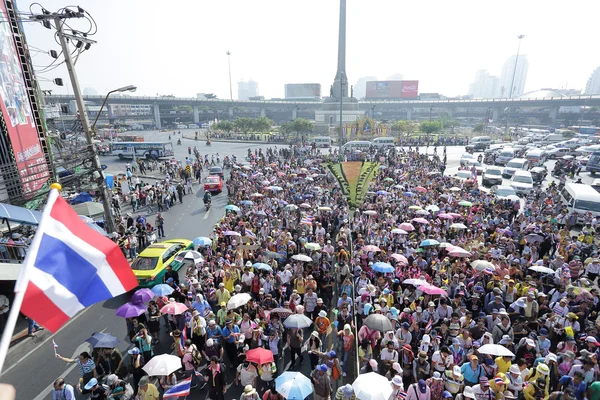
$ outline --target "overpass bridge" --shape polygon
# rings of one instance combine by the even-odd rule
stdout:
[[[435,116],[442,113],[452,116],[465,115],[475,117],[487,116],[499,122],[508,109],[515,116],[524,112],[531,113],[534,108],[536,114],[545,114],[551,122],[556,122],[562,107],[600,107],[600,95],[531,98],[504,98],[464,100],[460,99],[420,100],[362,100],[358,102],[359,109],[370,115],[383,115],[388,119],[401,118],[412,119],[416,116],[431,113]],[[161,128],[163,121],[171,124],[179,120],[183,123],[196,123],[213,119],[231,119],[237,116],[268,116],[278,122],[293,120],[299,116],[306,118],[314,118],[314,112],[322,108],[322,102],[301,100],[233,100],[171,97],[115,96],[108,99],[107,104],[137,104],[152,105],[153,113],[143,117],[152,117],[157,128]],[[71,95],[45,95],[46,104],[69,104],[75,97]],[[105,96],[84,96],[84,101],[98,105],[102,104]],[[126,120],[130,117],[126,115],[119,116],[115,115],[106,117],[101,116],[101,120]],[[181,105],[192,108],[187,110],[180,110]]]

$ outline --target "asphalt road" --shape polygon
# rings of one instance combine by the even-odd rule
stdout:
[[[124,355],[132,345],[126,340],[126,325],[123,319],[115,316],[115,309],[129,299],[127,294],[95,305],[81,312],[54,335],[45,334],[35,340],[28,340],[12,348],[7,359],[5,372],[0,376],[0,382],[13,384],[17,390],[17,399],[51,399],[52,382],[61,376],[71,383],[77,383],[80,371],[72,364],[68,365],[54,357],[52,339],[57,343],[59,354],[68,357],[73,357],[83,351],[92,351],[85,340],[96,332],[108,332],[122,339],[117,347]],[[183,196],[183,204],[177,204],[164,214],[167,238],[192,238],[199,236],[208,236],[217,220],[223,215],[224,207],[227,203],[226,192],[213,197],[213,206],[209,212],[205,211],[202,202],[202,191],[197,184],[194,188],[196,194]],[[239,159],[245,157],[248,149],[267,148],[267,144],[216,142],[210,147],[206,147],[204,142],[184,139],[181,146],[174,145],[176,159],[183,160],[187,155],[187,147],[197,145],[203,157],[206,152],[222,156],[235,154]],[[447,152],[448,161],[447,174],[455,174],[458,168],[460,156],[464,151],[464,147],[448,147]],[[104,157],[101,162],[108,165],[109,172],[124,172],[125,162],[114,158]],[[165,352],[172,341],[164,332],[156,353]],[[226,399],[238,399],[242,389],[234,385],[227,391]],[[208,390],[194,391],[187,399],[206,399]],[[146,140],[166,140],[168,133],[149,133]],[[591,183],[592,179],[588,173],[581,173],[584,183]],[[302,371],[306,375],[310,374],[307,356]],[[286,367],[289,362],[289,352],[285,351],[283,361]],[[548,162],[548,169],[552,170],[553,162]],[[440,156],[443,148],[438,148]],[[352,379],[350,373],[346,381]],[[429,153],[433,152],[433,148],[429,148]],[[176,137],[171,139],[176,142]]]

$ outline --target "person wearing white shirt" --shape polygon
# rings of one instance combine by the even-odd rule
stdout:
[[[283,286],[284,285],[288,285],[293,275],[291,271],[291,266],[287,264],[284,270],[279,272],[278,271],[278,275],[281,280]]]

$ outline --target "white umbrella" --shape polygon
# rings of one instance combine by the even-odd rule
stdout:
[[[495,265],[488,261],[484,260],[476,260],[470,263],[473,268],[474,269],[478,271],[483,271],[487,268],[491,269],[493,271],[497,270],[496,269]]]
[[[359,375],[352,385],[356,398],[360,400],[388,400],[393,391],[390,382],[383,376],[374,372],[371,372]]]
[[[308,262],[312,262],[313,260],[312,258],[304,254],[298,254],[293,256],[292,255],[292,259],[299,261]]]
[[[467,226],[461,223],[452,223],[454,224],[450,225],[450,228],[457,229],[467,229]]]
[[[398,228],[393,228],[391,232],[393,234],[399,234],[404,235],[408,234],[408,232],[402,229]]]
[[[201,263],[205,261],[203,257],[199,252],[191,250],[190,250],[183,252],[178,255],[178,259],[180,256],[182,259],[195,261],[193,262],[196,264]]]
[[[510,351],[510,350],[503,346],[498,344],[487,344],[482,346],[477,350],[481,354],[487,354],[497,356],[504,356],[513,357],[516,355]]]
[[[420,215],[429,215],[429,212],[425,210],[417,210],[415,214]]]
[[[542,266],[536,266],[538,265],[530,267],[527,269],[537,272],[551,274],[556,272],[554,270],[548,267]]]
[[[401,282],[401,284],[411,284],[417,287],[423,285],[428,285],[428,283],[423,279],[417,279],[411,278],[413,279],[406,279]]]
[[[227,309],[229,310],[236,309],[248,303],[248,302],[251,298],[251,295],[247,293],[241,293],[235,295],[231,297],[227,304]]]
[[[163,354],[155,356],[151,359],[144,365],[143,370],[150,376],[166,376],[182,368],[181,359],[176,356],[168,354]]]
[[[451,187],[449,190],[449,191],[456,192],[460,191],[461,189],[457,187]]]
[[[367,210],[363,212],[363,214],[372,216],[377,215],[377,212],[373,210]]]
[[[298,329],[302,328],[306,328],[312,325],[312,320],[304,315],[302,314],[293,314],[286,318],[283,323],[284,327],[289,328],[294,328]]]

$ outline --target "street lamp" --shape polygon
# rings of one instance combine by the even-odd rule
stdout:
[[[137,87],[133,85],[127,85],[129,86],[122,87],[108,92],[97,115],[90,129],[94,132],[96,124],[107,101],[109,97],[112,93],[119,92],[135,92],[137,89]]]
[[[429,114],[429,122],[432,122],[432,115],[433,107],[430,107]]]
[[[230,95],[230,100],[233,100],[232,95],[232,88],[231,69],[230,58],[231,52],[227,50],[226,54],[228,57],[228,63],[229,77]]]
[[[342,70],[340,77],[340,106],[339,131],[339,146],[341,147],[343,144],[343,121],[342,123],[343,117],[343,106],[344,84],[345,86],[344,80],[344,76],[345,74]]]
[[[515,60],[511,82],[511,86],[509,90],[509,99],[511,99],[513,94],[514,84],[516,73],[520,51],[521,41],[524,37],[525,35],[521,34],[517,36],[518,42],[518,46],[516,55]],[[510,102],[508,108],[507,106],[506,129],[506,134],[508,137],[510,126],[509,128],[510,110]]]

